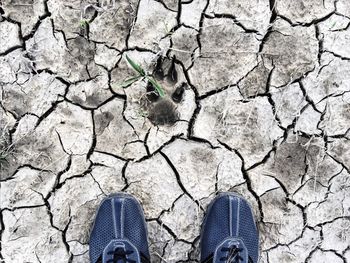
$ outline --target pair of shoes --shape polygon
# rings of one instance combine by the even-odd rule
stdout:
[[[123,193],[118,193],[104,199],[98,208],[95,220],[90,236],[89,247],[90,259],[92,263],[119,263],[123,262],[136,263],[145,263],[150,262],[150,256],[148,248],[146,223],[141,205],[133,196]],[[257,263],[259,244],[258,232],[250,205],[245,199],[233,193],[221,193],[210,203],[202,225],[200,241],[201,253],[201,263],[221,263],[225,262],[230,263]]]

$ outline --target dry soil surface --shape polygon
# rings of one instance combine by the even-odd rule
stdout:
[[[0,261],[8,263],[39,262],[89,262],[88,239],[96,208],[102,199],[113,192],[122,191],[135,195],[143,205],[148,224],[150,249],[153,262],[198,262],[200,225],[207,206],[218,192],[235,191],[251,201],[260,231],[261,263],[350,263],[350,0],[122,0],[97,2],[92,0],[0,0],[0,178],[1,182]],[[166,94],[160,98],[150,83],[141,79],[124,89],[120,86],[136,74],[125,59],[126,54],[154,77]]]

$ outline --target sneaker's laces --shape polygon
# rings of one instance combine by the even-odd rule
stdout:
[[[233,245],[229,247],[224,247],[220,250],[223,252],[227,252],[227,254],[225,257],[221,257],[220,260],[220,261],[224,261],[227,263],[238,263],[241,261],[243,261],[243,259],[240,255],[240,252],[244,249],[237,247],[239,246]]]
[[[136,261],[132,260],[127,258],[127,255],[134,253],[133,251],[129,250],[124,250],[124,249],[120,247],[113,251],[107,252],[107,254],[112,255],[113,255],[113,259],[108,260],[107,263],[117,263],[119,259],[120,260],[124,260],[121,262],[126,263],[136,263]]]

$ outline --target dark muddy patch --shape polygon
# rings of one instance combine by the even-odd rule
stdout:
[[[155,125],[173,125],[179,118],[179,114],[176,110],[174,106],[170,101],[166,100],[162,100],[156,104],[150,109],[148,118],[149,118],[151,122]]]
[[[104,112],[100,114],[96,114],[94,118],[95,119],[95,123],[96,131],[95,129],[96,134],[102,134],[104,130],[108,127],[110,123],[114,118],[113,114],[110,112]]]
[[[155,125],[174,125],[180,118],[180,114],[177,109],[176,105],[182,102],[187,84],[181,80],[182,71],[178,68],[179,66],[175,63],[175,59],[164,58],[160,57],[157,61],[153,73],[154,77],[164,90],[165,96],[161,98],[158,93],[150,82],[147,83],[146,90],[146,95],[142,103],[143,110],[148,113],[148,119]]]

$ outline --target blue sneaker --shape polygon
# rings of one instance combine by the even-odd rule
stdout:
[[[222,193],[215,198],[208,207],[207,212],[202,225],[200,242],[201,246],[201,263],[221,263],[225,262],[230,263],[257,263],[259,251],[259,239],[257,227],[255,223],[252,210],[248,202],[241,197],[233,193]]]
[[[123,193],[118,193],[104,199],[101,203],[98,209],[90,236],[89,247],[90,261],[93,263],[119,263],[123,262],[134,263],[146,263],[150,262],[150,257],[148,248],[147,231],[146,224],[142,208],[138,201],[133,196]]]

